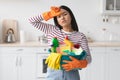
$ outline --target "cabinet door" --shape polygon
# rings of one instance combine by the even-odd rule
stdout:
[[[3,47],[5,48],[1,48],[0,51],[0,80],[35,80],[36,70],[36,55],[34,50],[31,49],[33,48],[25,48],[21,47],[23,48],[18,47],[20,48],[12,47]]]
[[[116,10],[120,10],[120,0],[116,0]]]
[[[106,73],[107,77],[106,75],[107,79],[108,80],[120,80],[120,74],[119,76],[120,72],[120,47],[108,47],[107,50],[107,57],[106,55],[107,59],[107,64],[106,62],[107,66],[106,64],[106,69],[107,75]]]
[[[102,12],[103,14],[114,15],[120,15],[120,0],[102,0]]]
[[[105,73],[105,67],[104,69],[105,65],[105,47],[91,47],[90,50],[92,58],[92,60],[91,64],[88,65],[87,68],[84,69],[80,71],[81,79],[82,80],[99,80],[97,79],[102,80],[106,80],[104,79]]]
[[[36,56],[35,51],[31,48],[20,48],[22,49],[18,49],[17,52],[19,55],[19,67],[18,71],[19,75],[19,80],[35,80],[36,71],[35,73],[36,69]]]
[[[18,57],[14,52],[14,51],[7,48],[3,49],[1,47],[0,52],[0,80],[17,80],[17,75],[18,77],[17,70],[18,69],[17,66],[18,65],[17,62]]]

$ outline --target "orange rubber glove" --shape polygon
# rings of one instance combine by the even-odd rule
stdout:
[[[46,21],[52,18],[61,14],[60,9],[61,8],[52,6],[51,9],[51,11],[46,12],[42,14],[45,21],[46,19]]]
[[[73,61],[69,61],[65,60],[63,62],[67,63],[62,65],[63,69],[66,69],[64,70],[69,71],[76,68],[85,68],[86,67],[88,63],[87,64],[87,60],[79,60],[75,58],[70,56],[69,58]]]

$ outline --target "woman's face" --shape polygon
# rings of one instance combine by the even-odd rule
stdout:
[[[61,15],[57,16],[57,20],[60,26],[61,25],[63,27],[71,27],[71,17],[68,11],[64,9],[61,9]]]

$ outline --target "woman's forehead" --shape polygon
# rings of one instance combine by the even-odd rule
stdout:
[[[68,11],[64,9],[61,9],[61,13],[68,13]]]

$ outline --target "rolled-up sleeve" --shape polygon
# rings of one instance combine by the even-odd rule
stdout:
[[[33,26],[39,30],[45,33],[46,34],[48,34],[55,30],[56,27],[54,25],[43,22],[44,20],[42,16],[43,15],[39,15],[37,16],[31,17],[30,16],[29,21],[32,25]]]

